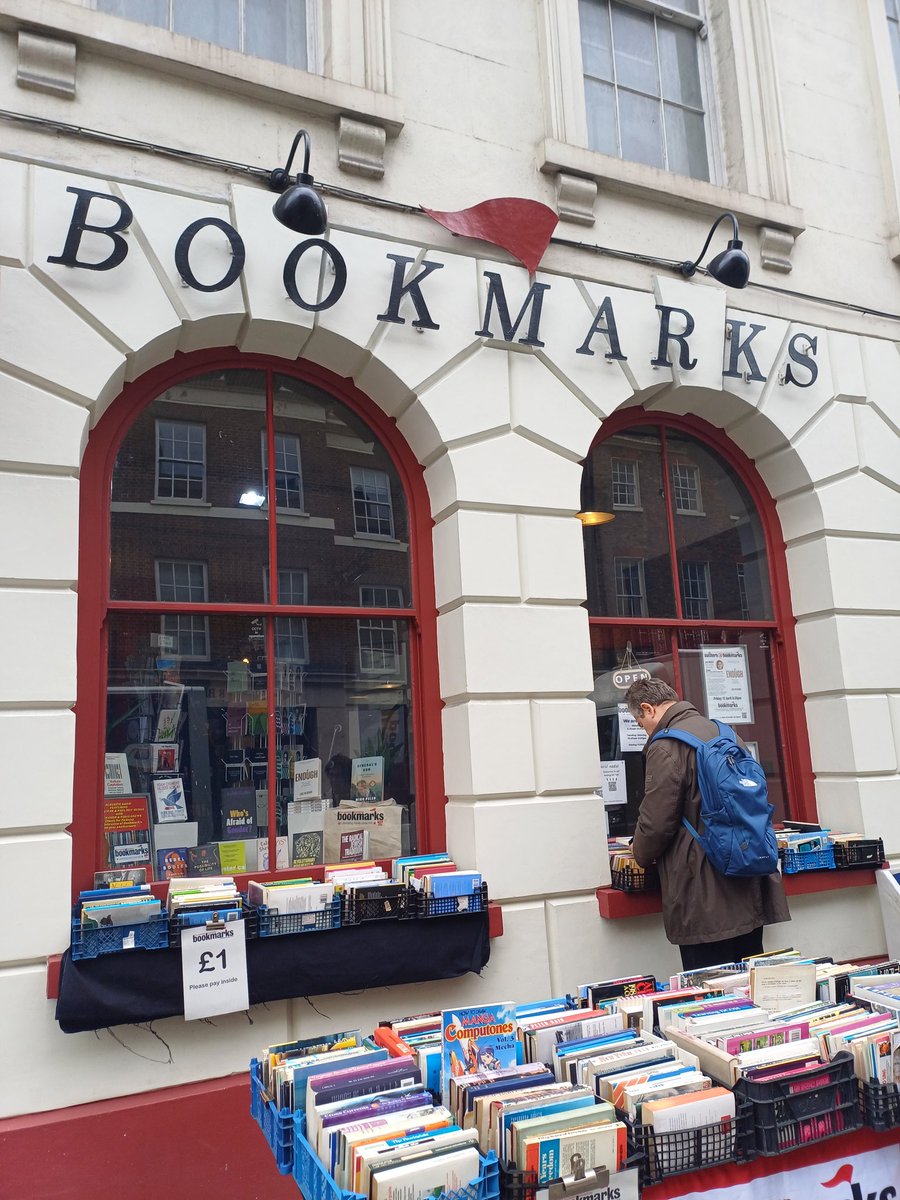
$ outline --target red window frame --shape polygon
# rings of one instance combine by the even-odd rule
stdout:
[[[91,432],[80,473],[79,589],[77,644],[77,687],[73,813],[73,893],[91,886],[101,840],[99,801],[103,794],[107,671],[106,614],[118,611],[182,611],[184,605],[110,600],[110,498],[112,475],[120,443],[141,411],[168,388],[214,370],[253,368],[266,371],[267,413],[271,408],[271,374],[287,375],[322,389],[341,401],[372,429],[390,454],[403,484],[409,511],[411,607],[389,610],[391,618],[409,620],[412,701],[411,712],[416,746],[415,769],[417,836],[421,852],[443,847],[446,841],[441,709],[438,675],[437,632],[430,503],[422,469],[395,423],[350,381],[314,364],[225,349],[184,353],[127,384]],[[286,615],[271,602],[251,605],[208,604],[203,609],[208,614],[242,612],[271,617]],[[382,615],[374,609],[307,606],[301,616],[355,617]],[[274,778],[275,728],[274,693],[268,693],[270,778]],[[268,525],[270,562],[277,562],[276,506],[272,505]],[[271,663],[274,655],[274,620],[267,621],[266,653]],[[274,427],[267,421],[269,463],[274,461]],[[263,877],[274,878],[291,872],[270,870]],[[269,830],[274,829],[274,811],[270,810]],[[274,789],[269,803],[274,809]]]
[[[784,784],[793,819],[814,822],[817,818],[814,781],[795,633],[796,619],[792,612],[784,540],[774,502],[753,463],[720,429],[698,417],[624,408],[607,419],[591,446],[591,454],[597,445],[632,427],[653,425],[662,428],[662,466],[666,503],[670,518],[667,523],[671,564],[678,563],[672,517],[674,503],[665,436],[666,429],[691,435],[711,448],[738,476],[747,489],[759,517],[765,542],[772,598],[773,619],[766,621],[691,620],[682,615],[680,586],[675,578],[675,618],[588,616],[591,626],[650,626],[670,629],[673,647],[673,666],[676,688],[680,693],[680,674],[676,642],[679,627],[764,628],[771,634],[771,657],[781,733],[783,738]]]

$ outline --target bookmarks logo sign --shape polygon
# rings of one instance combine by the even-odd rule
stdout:
[[[822,1182],[821,1187],[832,1188],[842,1185],[849,1185],[849,1194],[846,1200],[896,1200],[897,1194],[896,1188],[890,1185],[880,1190],[864,1191],[860,1184],[853,1181],[853,1166],[846,1162],[835,1173],[831,1179]]]

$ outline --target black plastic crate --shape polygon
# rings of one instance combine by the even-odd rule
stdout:
[[[844,842],[835,841],[833,845],[834,852],[835,868],[840,869],[867,868],[880,867],[884,861],[884,851],[883,840],[879,839],[863,839]]]
[[[405,919],[416,915],[415,908],[416,893],[411,889],[405,887],[396,893],[367,896],[360,896],[356,889],[350,888],[343,892],[341,906],[341,923],[347,925],[386,919]]]
[[[659,876],[655,867],[644,868],[636,867],[625,867],[611,870],[611,885],[614,889],[626,892],[654,892],[660,890]]]
[[[693,1128],[657,1134],[652,1126],[639,1124],[634,1126],[635,1146],[643,1161],[644,1184],[656,1183],[670,1176],[682,1174],[716,1164],[748,1161],[756,1156],[753,1106],[747,1099],[735,1094],[735,1118]]]
[[[500,1200],[536,1200],[538,1190],[550,1190],[551,1196],[557,1189],[554,1184],[561,1188],[562,1181],[554,1181],[549,1184],[539,1184],[538,1172],[522,1170],[501,1164],[499,1175]],[[638,1169],[638,1188],[642,1188],[647,1181],[643,1176],[643,1153],[632,1150],[632,1138],[629,1130],[629,1145],[630,1151],[625,1163],[621,1169],[622,1172],[632,1169]],[[577,1194],[578,1189],[577,1183],[567,1180],[567,1192]],[[595,1187],[591,1189],[594,1193],[599,1189]]]
[[[258,933],[261,938],[291,934],[314,932],[340,928],[341,924],[341,900],[336,896],[326,908],[316,911],[281,914],[277,909],[259,905],[255,910],[258,921]]]
[[[409,915],[419,918],[426,918],[469,913],[477,913],[486,909],[488,905],[487,883],[482,883],[476,890],[463,896],[436,897],[415,891],[411,897]]]
[[[735,1088],[736,1095],[752,1102],[756,1153],[767,1156],[777,1154],[859,1128],[862,1118],[852,1056],[846,1052],[839,1052],[831,1062],[808,1068],[783,1080],[757,1081],[741,1078]]]
[[[241,915],[239,919],[243,920],[245,928],[245,938],[249,940],[258,937],[258,926],[257,909],[249,904],[245,896],[241,895]],[[171,946],[180,946],[180,939],[182,930],[188,928],[202,928],[202,926],[192,926],[187,919],[187,914],[177,913],[169,916],[169,933]],[[214,906],[210,906],[210,911],[215,911]]]
[[[883,1131],[900,1126],[900,1087],[896,1084],[877,1084],[866,1081],[860,1081],[859,1086],[860,1107],[865,1125],[876,1130]]]
[[[144,923],[84,928],[81,923],[81,905],[77,905],[73,911],[71,926],[71,938],[70,955],[73,960],[91,959],[108,953],[127,952],[132,949],[154,950],[167,948],[170,944],[168,916],[164,911]]]

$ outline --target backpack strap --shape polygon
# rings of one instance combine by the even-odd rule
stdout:
[[[653,734],[650,741],[666,739],[676,740],[685,744],[697,751],[702,746],[706,744],[703,740],[683,730],[671,730],[667,729]],[[697,831],[686,818],[682,815],[682,824],[692,836],[696,840],[702,844],[702,839]],[[730,728],[715,721],[721,733]]]

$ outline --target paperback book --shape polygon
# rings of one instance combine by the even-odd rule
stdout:
[[[120,796],[132,793],[132,788],[127,757],[123,752],[105,753],[105,779],[104,792],[106,796]]]
[[[256,790],[252,787],[246,786],[233,788],[222,789],[222,841],[241,840],[256,837]]]
[[[351,761],[351,799],[358,801],[381,802],[383,795],[384,761],[383,756],[364,758],[356,758]]]
[[[188,817],[183,781],[181,776],[153,779],[153,789],[157,812],[157,818],[160,823],[186,821]]]
[[[516,1062],[517,1028],[514,1003],[508,1002],[442,1012],[442,1090],[445,1101],[449,1098],[449,1082],[452,1076],[471,1075],[483,1071],[495,1071],[515,1066]]]

